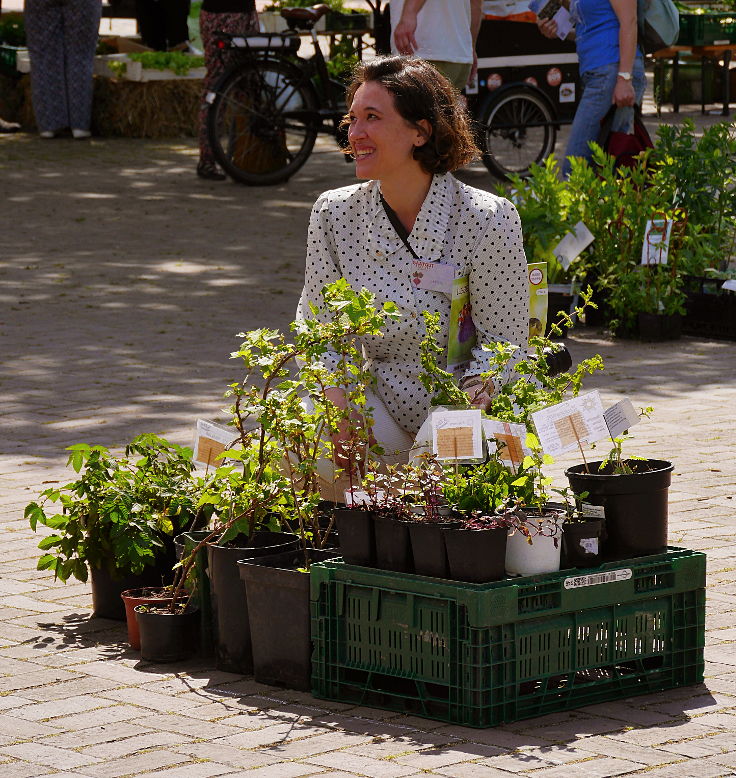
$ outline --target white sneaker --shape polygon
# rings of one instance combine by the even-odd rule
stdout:
[[[72,129],[73,138],[78,139],[85,139],[91,137],[91,133],[89,130],[79,129]]]
[[[39,133],[40,137],[44,139],[51,139],[55,138],[55,132],[51,131],[43,131]]]

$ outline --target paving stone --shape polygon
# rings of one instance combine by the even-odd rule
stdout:
[[[85,768],[88,773],[96,778],[117,778],[121,776],[149,774],[153,770],[174,765],[183,764],[189,761],[185,756],[167,750],[159,749],[140,754],[134,754],[121,758],[103,761],[97,760],[97,764]]]
[[[212,739],[236,735],[238,731],[236,728],[217,723],[202,722],[178,715],[157,714],[148,716],[141,716],[136,719],[136,723],[143,727],[188,735],[192,737]],[[138,709],[137,713],[141,714],[141,709]]]
[[[318,766],[331,769],[329,774],[333,775],[332,769],[339,768],[360,775],[370,776],[372,778],[402,778],[406,776],[415,774],[418,770],[414,767],[403,765],[394,760],[374,759],[342,751],[311,756],[305,761]]]
[[[121,739],[118,737],[111,741],[99,743],[80,749],[80,753],[88,754],[106,760],[119,758],[132,755],[138,752],[155,748],[159,746],[177,746],[177,748],[168,748],[169,751],[181,752],[180,746],[186,740],[186,736],[163,732],[148,732]]]
[[[211,743],[188,743],[179,745],[171,749],[177,752],[199,760],[212,761],[242,769],[249,769],[279,763],[279,758],[257,751],[250,751],[230,746],[220,741]]]
[[[123,721],[88,727],[80,730],[67,731],[43,738],[44,744],[65,748],[80,748],[133,737],[141,734],[141,727],[131,724],[126,721]]]
[[[194,764],[151,772],[139,773],[136,778],[211,778],[212,776],[229,775],[236,775],[230,766],[210,763],[198,763]]]
[[[666,764],[677,760],[678,756],[674,753],[669,753],[667,745],[659,748],[638,746],[632,743],[617,740],[608,736],[594,736],[583,740],[579,744],[579,748],[584,752],[634,761],[649,766]],[[691,743],[700,741],[687,741]]]
[[[67,749],[58,748],[36,742],[34,743],[26,743],[0,748],[0,754],[4,754],[39,765],[56,768],[71,769],[83,766],[88,767],[99,760],[91,756],[86,756]]]
[[[32,704],[15,710],[13,714],[20,718],[36,721],[40,721],[61,716],[68,716],[75,713],[85,712],[109,705],[108,701],[89,695],[78,695],[41,703]]]
[[[398,756],[391,761],[421,770],[431,770],[460,762],[468,762],[497,755],[505,752],[501,749],[491,746],[480,744],[466,744],[462,745],[452,745],[448,747],[424,749],[407,756]]]
[[[607,757],[602,757],[597,759],[593,759],[575,763],[570,763],[552,768],[545,768],[535,771],[534,775],[542,776],[544,778],[567,778],[571,776],[581,776],[581,778],[606,778],[630,773],[643,766],[635,762]]]

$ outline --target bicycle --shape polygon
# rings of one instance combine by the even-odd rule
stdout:
[[[250,185],[270,185],[286,181],[306,163],[319,133],[333,135],[341,146],[346,146],[346,135],[339,125],[346,112],[344,84],[330,77],[314,26],[328,10],[327,6],[283,9],[281,14],[291,28],[286,33],[253,33],[236,36],[219,33],[216,44],[222,55],[229,55],[232,63],[207,97],[208,109],[207,125],[210,142],[216,159],[228,175],[237,181]],[[308,60],[297,55],[301,42],[299,31],[310,31],[315,53]]]

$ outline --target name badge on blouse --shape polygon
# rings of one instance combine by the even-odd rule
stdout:
[[[413,258],[411,265],[411,282],[415,288],[451,294],[456,270],[455,266],[439,262],[427,262]]]

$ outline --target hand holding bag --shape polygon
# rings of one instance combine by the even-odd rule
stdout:
[[[637,156],[642,152],[654,146],[649,133],[643,123],[640,105],[634,105],[634,125],[632,134],[618,131],[612,131],[611,128],[616,110],[616,106],[612,105],[606,115],[601,121],[601,129],[597,141],[605,152],[615,157],[615,168],[635,166]]]

